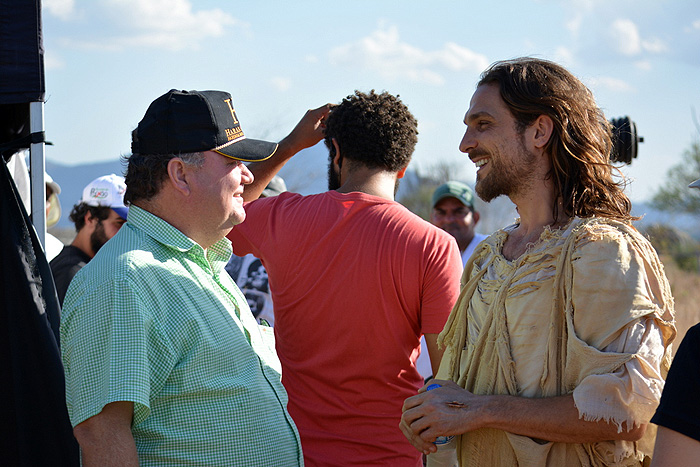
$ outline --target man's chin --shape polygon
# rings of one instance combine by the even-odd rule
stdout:
[[[240,212],[238,212],[231,216],[231,222],[232,226],[234,226],[240,224],[245,221],[246,217],[247,216],[245,211],[243,210]]]

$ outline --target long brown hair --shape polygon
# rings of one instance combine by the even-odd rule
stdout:
[[[486,84],[498,84],[500,94],[516,120],[517,129],[522,132],[541,115],[548,115],[554,123],[552,135],[545,149],[551,160],[552,167],[549,176],[553,180],[557,197],[562,200],[564,212],[568,217],[588,217],[599,216],[628,222],[634,219],[630,214],[631,202],[623,192],[625,180],[609,159],[612,148],[611,125],[597,106],[590,90],[574,76],[560,65],[546,60],[525,57],[495,63],[482,73],[478,86]],[[554,203],[554,219],[558,218],[559,205]]]

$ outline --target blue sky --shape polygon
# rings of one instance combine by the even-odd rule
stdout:
[[[130,134],[152,100],[170,89],[219,89],[231,92],[243,129],[249,137],[278,140],[288,133],[307,108],[340,100],[355,90],[385,90],[399,95],[419,120],[419,141],[412,164],[423,169],[441,160],[460,164],[459,178],[473,182],[476,169],[457,148],[464,130],[462,120],[480,72],[493,61],[527,55],[554,60],[567,67],[590,87],[608,118],[630,115],[644,139],[637,159],[622,171],[632,180],[628,192],[633,200],[645,200],[663,182],[667,169],[677,162],[699,132],[693,121],[693,108],[700,114],[700,3],[695,0],[572,0],[503,0],[496,2],[383,0],[270,2],[236,2],[220,0],[43,0],[43,17],[46,75],[45,125],[48,139],[55,143],[46,150],[48,159],[67,164],[112,160],[130,151]]]

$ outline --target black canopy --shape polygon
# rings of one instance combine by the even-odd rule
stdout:
[[[79,466],[77,443],[73,437],[65,402],[65,384],[58,346],[58,331],[60,311],[52,276],[45,256],[4,161],[17,151],[43,140],[43,133],[30,135],[30,103],[44,101],[43,50],[41,32],[41,4],[39,0],[0,0],[0,152],[3,156],[0,160],[0,380],[0,458],[3,465],[22,466]]]

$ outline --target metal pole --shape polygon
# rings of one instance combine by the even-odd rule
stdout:
[[[34,143],[30,145],[31,198],[32,220],[40,242],[46,252],[45,235],[46,237],[46,189],[44,176],[45,172],[45,159],[44,150],[45,146],[43,142],[41,143]],[[40,132],[44,131],[44,102],[30,102],[30,129],[31,133]]]

